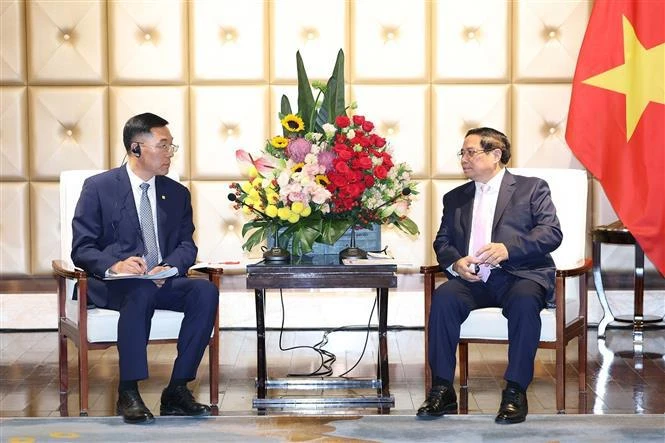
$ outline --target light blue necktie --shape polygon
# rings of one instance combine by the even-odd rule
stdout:
[[[158,250],[151,206],[147,191],[150,186],[147,182],[140,185],[142,192],[139,208],[139,213],[140,221],[145,247],[145,257],[147,268],[149,271],[158,264]]]

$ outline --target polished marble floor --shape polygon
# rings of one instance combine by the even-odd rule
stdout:
[[[566,404],[568,413],[623,414],[663,414],[665,408],[665,329],[646,330],[642,347],[633,344],[632,329],[609,329],[606,340],[597,340],[595,329],[590,329],[588,353],[588,392],[580,409],[578,401],[575,359],[577,354],[575,341],[568,348]],[[61,409],[72,415],[78,414],[77,368],[75,348],[71,347],[69,352],[70,392],[63,409],[58,390],[57,334],[53,332],[0,333],[0,417],[40,417],[61,415]],[[220,415],[250,415],[258,413],[253,407],[256,348],[256,336],[252,330],[223,330],[221,334]],[[394,413],[414,413],[424,397],[423,332],[419,330],[392,330],[388,332],[391,391],[395,398]],[[470,353],[469,414],[494,414],[498,408],[507,348],[502,345],[471,345]],[[117,353],[115,347],[102,351],[92,351],[90,361],[90,416],[109,416],[114,414],[117,380]],[[279,331],[269,331],[266,336],[269,378],[287,377],[289,373],[308,373],[317,370],[321,361],[318,354],[308,349],[279,351]],[[539,349],[535,369],[535,379],[528,392],[530,414],[555,414],[554,351]],[[151,377],[139,385],[142,395],[150,409],[158,412],[160,391],[168,380],[175,351],[175,345],[150,345],[149,351]],[[333,376],[339,375],[357,362],[362,352],[366,334],[361,330],[329,333],[326,349],[337,356],[332,366]],[[373,377],[375,369],[377,338],[374,330],[370,335],[366,353],[348,377]],[[313,345],[321,340],[323,331],[284,331],[281,346]],[[204,402],[210,400],[207,381],[208,363],[205,356],[197,380],[190,384],[198,399]],[[319,412],[343,414],[360,412],[340,408],[329,410],[299,408],[288,410],[269,410],[274,413],[307,413]],[[335,395],[359,395],[372,393],[335,391]],[[363,409],[362,414],[377,414],[377,409]],[[310,392],[311,396],[320,396],[322,392]]]

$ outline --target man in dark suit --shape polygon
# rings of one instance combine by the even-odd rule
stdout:
[[[459,155],[464,173],[471,181],[448,192],[443,198],[443,217],[433,245],[440,267],[446,272],[448,280],[436,289],[433,296],[428,329],[430,365],[433,377],[433,387],[417,413],[418,418],[429,419],[457,413],[457,398],[452,383],[455,374],[456,350],[460,337],[460,329],[471,310],[487,307],[501,307],[508,323],[508,365],[504,376],[506,383],[496,421],[501,424],[518,423],[525,420],[528,410],[526,391],[533,377],[535,357],[541,330],[540,312],[553,297],[555,266],[550,255],[562,242],[562,233],[547,183],[543,179],[513,175],[504,168],[510,158],[510,144],[505,134],[490,128],[479,128],[468,131]]]
[[[194,378],[211,335],[219,299],[218,289],[207,280],[186,278],[187,269],[196,261],[197,249],[192,237],[194,230],[190,193],[183,185],[167,177],[173,155],[178,149],[164,119],[153,114],[145,113],[133,117],[126,122],[123,133],[123,140],[128,156],[128,164],[88,178],[84,183],[74,216],[72,257],[73,263],[91,274],[88,291],[89,299],[97,306],[120,311],[118,326],[119,381],[117,411],[127,423],[151,423],[154,418],[139,394],[137,381],[148,378],[147,346],[154,309],[165,309],[184,313],[177,345],[177,355],[169,384],[162,393],[160,415],[210,415],[210,407],[196,402],[186,384]],[[175,267],[176,276],[160,280],[134,279],[102,280],[114,274],[155,274]]]

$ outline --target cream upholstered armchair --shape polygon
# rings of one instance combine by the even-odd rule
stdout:
[[[87,273],[73,266],[70,257],[72,241],[72,221],[83,183],[87,177],[104,171],[100,170],[73,170],[62,172],[60,176],[60,203],[61,259],[52,261],[53,270],[58,286],[59,378],[61,396],[68,394],[68,372],[67,339],[71,340],[78,349],[79,377],[79,407],[81,416],[88,416],[88,351],[107,348],[116,344],[119,312],[95,307],[87,308]],[[153,317],[149,341],[153,343],[176,343],[183,313],[164,310],[156,310]],[[213,413],[217,413],[219,372],[219,312],[217,314],[209,345],[210,402],[213,408]],[[220,289],[222,268],[203,268],[197,270],[208,274],[210,281]]]
[[[540,177],[548,182],[563,234],[562,244],[552,254],[556,266],[555,299],[557,308],[545,309],[541,312],[542,327],[539,348],[555,349],[556,361],[555,379],[556,383],[556,408],[559,413],[565,412],[565,381],[566,345],[577,336],[578,342],[578,383],[580,407],[583,408],[583,395],[586,391],[587,313],[587,274],[591,267],[591,260],[585,258],[586,236],[587,193],[588,185],[586,171],[571,169],[551,169],[509,168],[510,172],[519,175]],[[507,343],[507,321],[499,308],[484,308],[473,311],[462,325],[459,344],[460,412],[468,413],[468,343]],[[427,333],[432,294],[434,290],[436,275],[442,272],[438,266],[422,266],[420,272],[424,274],[425,310],[425,351],[426,391],[431,387],[431,375],[429,366]]]

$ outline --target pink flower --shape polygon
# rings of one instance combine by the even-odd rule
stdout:
[[[318,154],[318,164],[324,167],[325,167],[325,171],[326,173],[330,171],[332,167],[334,158],[336,157],[334,152],[328,151],[323,151]]]
[[[295,162],[298,163],[304,162],[306,156],[311,150],[312,143],[304,138],[296,138],[290,140],[286,148],[286,152],[288,157]]]

